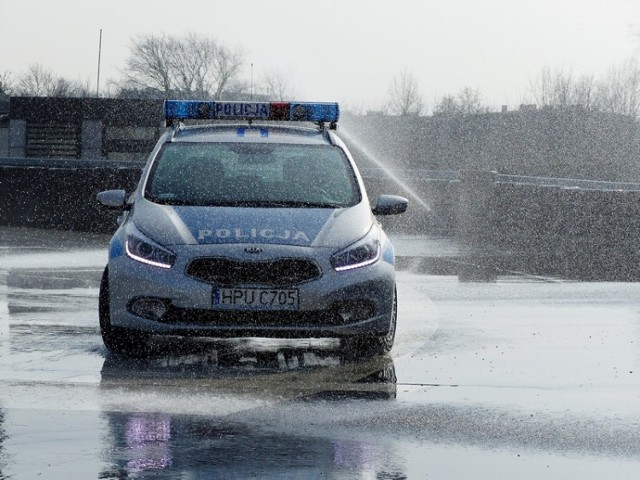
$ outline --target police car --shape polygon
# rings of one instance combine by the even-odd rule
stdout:
[[[134,354],[144,352],[151,335],[229,337],[340,338],[342,347],[359,354],[382,355],[392,348],[396,328],[397,306],[393,248],[375,216],[402,213],[408,207],[406,198],[383,194],[372,209],[361,177],[348,150],[334,132],[339,116],[338,103],[166,101],[164,107],[166,121],[173,125],[159,139],[148,160],[134,193],[111,189],[97,194],[100,204],[123,211],[118,230],[110,241],[108,264],[103,275],[99,296],[99,319],[103,342],[111,352]],[[185,126],[182,122],[190,119],[211,120],[210,124]]]

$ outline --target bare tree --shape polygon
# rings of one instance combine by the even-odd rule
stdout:
[[[434,107],[434,115],[469,115],[489,112],[489,108],[485,105],[481,95],[477,89],[473,89],[469,87],[464,87],[456,96],[450,95],[444,95],[441,99]]]
[[[31,64],[27,69],[27,71],[19,75],[17,79],[16,92],[19,95],[46,96],[52,90],[52,86],[54,81],[52,71],[39,64]]]
[[[443,96],[435,105],[433,109],[434,115],[457,115],[461,113],[459,103],[454,95],[449,94]]]
[[[286,75],[279,71],[271,71],[264,75],[262,82],[262,89],[265,95],[271,100],[281,101],[286,100],[291,100],[295,96],[289,81]]]
[[[585,108],[590,109],[597,108],[596,89],[596,84],[593,76],[580,76],[573,86],[574,95],[573,93],[573,101],[575,105],[583,106]]]
[[[84,85],[77,81],[69,80],[59,76],[54,75],[52,71],[40,64],[33,64],[28,67],[27,71],[17,77],[16,85],[13,92],[18,95],[31,96],[47,96],[58,97],[89,96],[89,91],[88,85]]]
[[[555,106],[566,105],[566,98],[568,94],[568,87],[571,79],[561,72],[552,72],[550,68],[545,67],[536,78],[530,81],[529,89],[535,103],[539,106]]]
[[[127,67],[125,78],[128,88],[133,88],[144,89],[151,88],[164,92],[166,96],[170,96],[172,89],[172,74],[170,71],[170,63],[171,49],[167,47],[170,41],[166,35],[157,36],[153,35],[148,35],[131,40],[130,53],[126,63]]]
[[[595,95],[594,80],[592,76],[582,76],[575,79],[571,72],[564,72],[559,70],[553,71],[546,66],[541,72],[537,78],[530,82],[529,89],[535,103],[540,107],[557,107],[580,106],[587,108],[593,108],[595,105]]]
[[[572,74],[559,71],[553,72],[547,68],[543,70],[539,76],[530,86],[530,90],[536,104],[543,107],[547,106],[554,107],[580,106],[585,108],[626,115],[636,118],[640,117],[640,67],[635,59],[630,59],[618,67],[612,67],[604,78],[596,82],[592,76],[582,76],[575,79]]]
[[[403,116],[418,116],[422,114],[425,108],[422,97],[419,92],[417,79],[405,69],[393,77],[389,90],[389,107],[392,114]]]
[[[597,106],[600,110],[608,112],[631,116],[637,119],[640,115],[640,69],[637,62],[633,59],[625,62],[619,67],[612,67],[604,79],[597,84],[595,97]]]
[[[164,97],[181,96],[185,98],[217,98],[234,79],[238,75],[244,56],[242,50],[229,48],[210,38],[191,33],[183,37],[151,34],[137,37],[131,41],[130,54],[127,60],[123,89],[131,91],[136,90],[148,92],[157,91]]]
[[[250,100],[250,85],[247,81],[238,79],[234,79],[233,81],[228,82],[223,91],[216,97],[228,100]]]
[[[92,91],[88,83],[84,84],[78,81],[72,81],[62,77],[54,77],[48,96],[57,97],[88,97],[96,94]]]
[[[13,79],[11,72],[7,71],[0,74],[0,95],[10,95],[12,91]]]
[[[243,63],[244,57],[244,52],[240,49],[233,49],[221,45],[215,50],[212,64],[213,66],[211,72],[214,79],[214,83],[212,87],[213,97],[218,98],[230,82],[236,78]]]

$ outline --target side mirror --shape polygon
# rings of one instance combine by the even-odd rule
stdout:
[[[406,211],[408,204],[408,200],[403,197],[392,195],[382,195],[378,198],[376,206],[375,206],[372,211],[374,215],[393,215],[402,213]]]
[[[109,208],[114,209],[125,209],[125,205],[127,196],[125,190],[108,190],[97,193],[97,199],[99,203]]]

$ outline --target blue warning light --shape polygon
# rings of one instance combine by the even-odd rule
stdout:
[[[192,119],[207,120],[212,119],[259,120],[294,121],[300,121],[335,124],[339,118],[339,107],[338,103],[312,102],[228,102],[189,100],[165,100],[164,105],[165,120],[183,120]]]

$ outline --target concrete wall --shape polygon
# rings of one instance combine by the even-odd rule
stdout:
[[[413,189],[432,206],[432,210],[425,212],[412,202],[407,214],[395,217],[382,218],[383,225],[391,232],[402,233],[447,235],[457,239],[463,260],[457,274],[474,279],[488,279],[500,272],[521,271],[529,274],[587,280],[640,281],[640,187],[621,189],[601,186],[597,188],[539,185],[507,181],[494,171],[460,171],[459,181],[437,180],[414,182]],[[392,180],[379,178],[368,181],[371,193],[388,192],[394,188]]]
[[[487,245],[508,257],[510,267],[533,273],[548,274],[580,279],[597,280],[640,281],[640,191],[574,189],[497,183],[494,190],[493,203],[487,214],[487,229],[491,229]]]
[[[391,118],[386,116],[346,118],[340,131],[363,170],[377,166],[378,160],[397,173],[399,168],[409,168],[399,181],[376,174],[364,175],[372,203],[382,193],[409,196],[410,206],[405,215],[380,218],[390,232],[455,235],[472,255],[476,252],[489,269],[521,269],[530,273],[551,274],[583,279],[640,280],[640,194],[627,188],[619,191],[598,188],[571,189],[501,181],[499,174],[535,175],[640,182],[640,136],[637,123],[625,117],[578,111],[508,112],[450,119],[450,117]],[[115,229],[117,212],[103,210],[94,199],[97,192],[111,188],[135,188],[142,161],[159,133],[158,126],[137,126],[119,108],[136,104],[129,101],[108,106],[89,103],[78,118],[84,153],[96,160],[0,162],[0,224],[109,233]],[[3,147],[13,154],[24,148],[23,136],[26,122],[40,118],[32,100],[17,101],[13,137],[7,128],[0,128],[0,152]],[[458,178],[418,176],[411,169],[458,170],[463,172]],[[147,105],[148,123],[157,121],[157,103]],[[112,151],[125,156],[122,162],[113,162],[106,144],[116,148]],[[138,152],[130,153],[117,152],[120,145],[138,145]],[[50,109],[46,114],[58,118],[65,110]]]
[[[11,97],[9,116],[10,141],[8,156],[15,157],[103,159],[119,161],[126,160],[145,160],[163,129],[162,100],[150,100],[78,98]],[[65,135],[73,138],[56,138],[56,132],[65,129]]]
[[[6,127],[0,126],[0,157],[9,157],[9,131],[8,126]]]
[[[576,109],[546,109],[452,117],[448,116],[416,117],[403,118],[388,116],[345,116],[337,132],[356,148],[365,146],[368,154],[362,154],[363,161],[371,163],[373,157],[391,168],[407,168],[437,170],[494,170],[501,174],[639,182],[640,175],[640,124],[630,117]]]
[[[471,264],[483,266],[478,271],[458,272],[473,279],[486,276],[486,272],[519,270],[533,274],[552,275],[575,279],[633,281],[640,281],[640,191],[632,191],[576,189],[502,182],[494,172],[466,171],[460,173],[460,180],[416,180],[411,186],[432,208],[428,211],[412,200],[407,214],[379,218],[384,227],[391,233],[436,234],[456,237]],[[140,174],[141,164],[96,161],[73,165],[62,164],[55,167],[39,165],[6,165],[0,167],[0,225],[106,233],[115,231],[118,212],[104,209],[94,198],[99,191],[115,188],[134,189]],[[380,193],[402,193],[390,179],[365,177],[372,203]]]
[[[8,165],[0,166],[0,225],[105,233],[114,232],[117,226],[116,219],[120,213],[102,208],[96,200],[96,194],[100,191],[110,189],[123,188],[130,192],[135,188],[140,174],[140,164],[116,165],[105,161],[95,166],[85,162],[80,166],[26,166]]]

